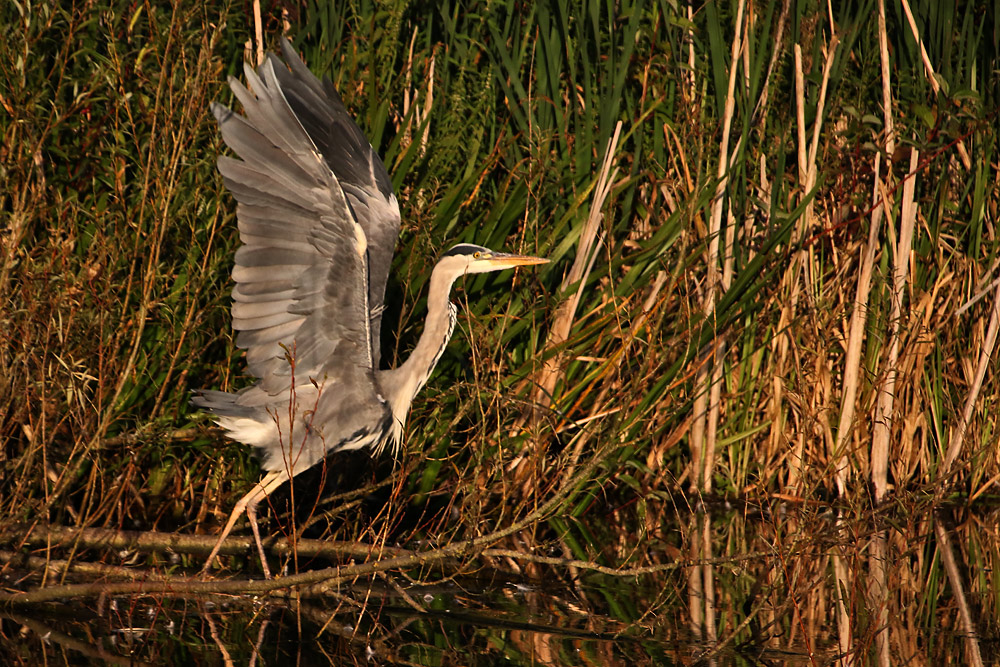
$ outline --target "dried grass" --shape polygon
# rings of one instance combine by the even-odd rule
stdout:
[[[465,280],[459,332],[409,421],[405,455],[384,503],[354,523],[358,498],[343,498],[309,529],[317,538],[457,542],[527,518],[559,488],[567,494],[556,509],[499,545],[492,561],[542,574],[551,562],[519,563],[510,551],[550,548],[580,573],[582,561],[651,566],[688,555],[698,565],[661,582],[658,604],[683,606],[691,630],[722,645],[748,635],[746,619],[781,625],[763,644],[849,651],[856,659],[946,655],[920,638],[942,619],[968,624],[961,607],[918,613],[936,576],[958,593],[995,600],[996,581],[986,573],[963,582],[936,566],[936,549],[951,549],[971,573],[994,572],[995,532],[974,520],[947,528],[953,539],[911,545],[878,522],[888,514],[920,535],[933,535],[925,501],[935,497],[988,498],[1000,480],[994,360],[1000,291],[996,291],[998,193],[995,68],[997,55],[969,14],[956,21],[929,5],[914,13],[904,1],[905,17],[804,9],[789,3],[675,10],[663,4],[611,18],[608,6],[542,4],[523,17],[499,5],[427,19],[392,8],[380,22],[335,5],[292,16],[307,63],[331,77],[392,170],[405,218],[390,312],[400,324],[388,360],[403,356],[417,335],[431,257],[454,242],[468,241],[548,255],[554,264],[538,273]],[[234,7],[143,6],[130,17],[45,8],[27,19],[4,9],[19,28],[0,49],[2,222],[0,348],[1,510],[19,536],[38,523],[208,533],[257,475],[244,448],[222,440],[186,407],[189,387],[243,385],[226,315],[233,207],[213,169],[220,147],[206,104],[225,97],[223,75],[237,71],[251,22]],[[761,508],[752,531],[686,517],[720,498]],[[947,38],[954,51],[886,31],[886,19]],[[291,535],[303,523],[276,497],[273,526]],[[750,599],[754,614],[739,618],[726,611]],[[282,24],[264,5],[263,35]],[[824,518],[817,501],[837,502],[837,519]],[[328,462],[330,482],[342,483],[340,460]],[[718,566],[720,558],[733,558],[744,578]],[[885,594],[872,600],[864,591],[873,580]],[[318,492],[310,488],[295,499],[311,506]],[[900,563],[899,571],[878,571],[877,562]],[[376,483],[385,469],[356,476]],[[569,22],[590,11],[602,20]]]

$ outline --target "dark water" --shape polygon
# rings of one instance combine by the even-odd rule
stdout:
[[[0,621],[7,659],[3,664],[78,664],[92,662],[115,664],[423,664],[667,664],[680,639],[660,640],[640,625],[631,626],[607,615],[589,612],[576,601],[581,591],[557,593],[520,582],[469,580],[433,586],[413,586],[404,581],[394,582],[409,599],[376,583],[369,592],[359,587],[312,600],[255,600],[243,597],[200,599],[104,599],[95,604],[51,605],[41,609],[6,611]],[[583,593],[605,601],[609,591],[591,590]]]

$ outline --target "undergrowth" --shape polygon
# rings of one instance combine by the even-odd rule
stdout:
[[[557,544],[568,557],[640,564],[652,557],[629,547],[638,539],[670,542],[661,528],[704,498],[839,500],[857,517],[886,497],[995,497],[999,473],[996,365],[989,334],[996,295],[998,185],[998,28],[989,3],[916,3],[915,20],[935,74],[929,75],[902,10],[889,6],[890,106],[886,109],[874,2],[834,3],[835,45],[826,4],[765,2],[738,13],[736,5],[561,1],[541,3],[312,3],[264,15],[267,44],[274,47],[284,21],[310,68],[332,80],[387,165],[401,203],[403,228],[390,285],[384,360],[398,364],[418,337],[434,256],[461,241],[547,256],[553,263],[534,271],[468,278],[456,288],[460,325],[436,372],[412,409],[395,485],[368,525],[330,523],[337,536],[460,539],[524,516],[566,482],[573,488],[559,514],[522,539]],[[0,42],[0,215],[2,219],[0,358],[1,511],[7,521],[209,533],[258,475],[248,451],[221,438],[187,403],[193,387],[238,388],[247,383],[228,325],[229,272],[236,243],[234,205],[214,167],[222,145],[207,106],[214,100],[233,105],[224,77],[239,76],[252,20],[239,4],[161,5],[103,1],[73,6],[7,4],[0,10],[9,38]],[[905,217],[912,216],[912,243],[901,245]],[[583,480],[576,473],[597,458],[596,473]],[[867,292],[858,287],[867,263],[872,272]]]

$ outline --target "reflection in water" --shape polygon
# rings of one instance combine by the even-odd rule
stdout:
[[[384,575],[310,597],[106,597],[63,605],[3,610],[0,619],[0,664],[67,664],[90,660],[114,664],[370,664],[537,664],[545,665],[720,664],[904,664],[988,664],[996,660],[997,632],[991,611],[998,604],[994,557],[1000,551],[994,516],[973,515],[966,509],[902,513],[878,517],[783,501],[722,512],[685,515],[665,502],[655,530],[648,530],[650,513],[658,509],[646,502],[642,519],[647,528],[643,549],[612,539],[613,526],[588,525],[594,548],[593,563],[629,562],[628,567],[657,566],[641,575],[613,576],[579,565],[567,568],[502,559],[503,564],[522,570],[518,575],[485,569],[479,560],[466,564],[461,577],[413,571],[406,577]],[[33,574],[25,571],[17,587],[26,589]],[[435,575],[438,583],[419,584]],[[582,542],[567,533],[564,540]]]

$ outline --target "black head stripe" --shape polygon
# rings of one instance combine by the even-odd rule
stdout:
[[[462,256],[472,255],[477,252],[489,252],[486,248],[473,244],[462,243],[453,247],[443,254],[442,257],[464,255]]]

